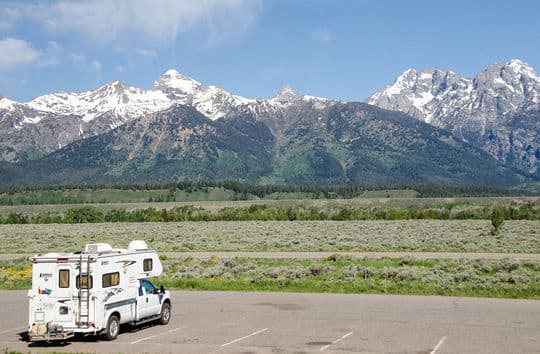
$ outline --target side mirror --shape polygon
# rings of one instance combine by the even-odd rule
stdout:
[[[153,294],[163,294],[165,293],[165,289],[163,285],[158,289],[159,288],[154,288],[153,290]]]

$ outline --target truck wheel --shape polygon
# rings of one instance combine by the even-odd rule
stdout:
[[[162,305],[161,314],[161,316],[159,321],[161,325],[165,325],[168,324],[171,316],[171,308],[169,303],[167,302]]]
[[[111,315],[107,323],[107,327],[106,327],[104,335],[105,339],[111,341],[116,339],[118,335],[120,326],[118,317],[115,315]]]

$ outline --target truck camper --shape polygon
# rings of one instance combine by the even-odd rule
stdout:
[[[74,253],[51,253],[32,256],[32,289],[28,291],[29,305],[29,326],[28,337],[30,341],[65,341],[77,334],[101,335],[108,340],[113,340],[118,336],[120,324],[128,323],[134,325],[154,321],[167,325],[171,315],[171,305],[170,292],[162,288],[156,288],[148,279],[161,275],[163,268],[156,251],[148,249],[146,242],[137,240],[130,242],[127,249],[113,249],[109,244],[103,243],[87,244],[82,252]]]

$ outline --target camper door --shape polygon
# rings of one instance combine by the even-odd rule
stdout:
[[[72,296],[74,285],[74,276],[72,267],[68,264],[58,264],[56,272],[57,276],[57,280],[55,283],[55,289],[53,290],[52,297],[56,300],[54,308],[55,313],[54,318],[57,323],[73,323],[73,305]]]

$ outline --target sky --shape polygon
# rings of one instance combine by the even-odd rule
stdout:
[[[408,68],[451,70],[462,76],[471,77],[491,63],[518,58],[528,63],[540,73],[540,1],[530,0],[509,2],[478,0],[429,1],[425,0],[134,0],[49,0],[45,1],[19,0],[0,0],[0,95],[23,102],[43,94],[60,91],[81,91],[93,89],[114,80],[121,80],[131,85],[148,89],[161,74],[172,68],[207,85],[217,85],[233,93],[248,97],[270,98],[287,84],[300,93],[349,101],[362,101],[379,89],[387,85]]]

